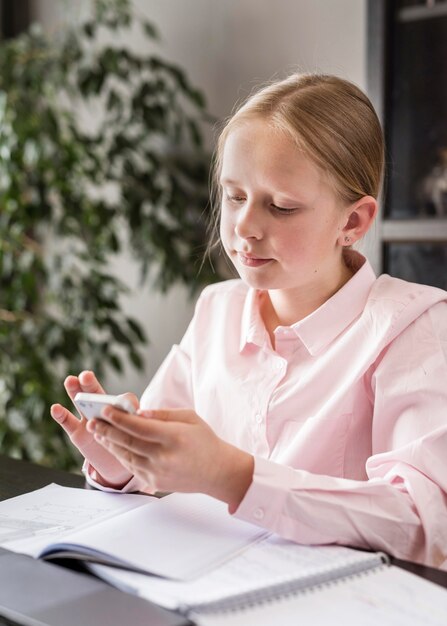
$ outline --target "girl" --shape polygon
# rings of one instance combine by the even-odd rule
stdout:
[[[174,346],[131,415],[108,406],[103,412],[108,422],[79,420],[64,407],[54,404],[52,414],[86,458],[84,469],[88,481],[101,489],[202,492],[228,503],[230,513],[303,544],[341,544],[383,550],[395,556],[447,568],[447,292],[385,276],[376,278],[368,261],[351,247],[368,231],[375,217],[385,155],[379,121],[367,97],[351,83],[333,76],[293,75],[253,95],[229,120],[219,139],[215,164],[221,243],[241,278],[210,286],[200,296],[192,322],[179,346]],[[79,391],[103,392],[92,372],[85,372],[64,382],[70,398]]]

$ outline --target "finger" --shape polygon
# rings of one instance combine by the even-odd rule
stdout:
[[[197,421],[198,417],[192,409],[165,409],[143,410],[141,409],[137,411],[138,415],[160,421],[169,422],[175,422],[194,423]]]
[[[96,377],[92,371],[84,370],[86,371],[81,372],[78,377],[74,376],[68,376],[64,382],[64,387],[72,400],[78,392],[97,393],[105,393],[104,390],[96,378]]]
[[[78,377],[70,375],[65,379],[64,384],[65,389],[67,392],[70,398],[73,399],[74,397],[81,389]]]
[[[59,404],[53,404],[50,409],[50,413],[52,417],[55,421],[61,425],[61,426],[69,436],[73,435],[80,427],[80,420],[76,416],[63,406]]]
[[[160,443],[141,439],[140,437],[136,437],[126,432],[124,432],[112,426],[101,420],[97,420],[97,423],[93,427],[94,436],[96,440],[106,439],[111,442],[136,453],[145,456],[154,454],[156,450],[160,448]]]
[[[118,444],[105,437],[95,435],[96,441],[102,445],[106,449],[113,454],[114,457],[118,459],[121,464],[127,469],[133,473],[137,469],[144,471],[148,471],[150,467],[150,458],[146,455],[142,455]]]
[[[138,438],[151,442],[165,443],[170,438],[175,427],[174,423],[165,423],[155,420],[150,420],[140,416],[126,413],[110,405],[103,408],[100,415],[108,422],[119,430]],[[91,424],[89,430],[97,427],[96,419]]]

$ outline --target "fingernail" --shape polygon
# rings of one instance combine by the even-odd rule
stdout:
[[[78,377],[81,383],[81,384],[88,384],[88,382],[86,383],[85,378],[86,374],[87,375],[87,377],[90,372],[89,370],[85,370],[81,372]]]
[[[112,413],[112,408],[109,406],[105,406],[101,411],[101,415],[105,417],[110,417]]]
[[[54,420],[60,421],[61,420],[63,416],[63,412],[59,406],[57,405],[52,405],[50,409],[51,414]]]

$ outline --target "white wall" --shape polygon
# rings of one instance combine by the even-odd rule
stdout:
[[[136,9],[156,24],[162,36],[161,55],[183,66],[193,82],[205,92],[211,112],[220,118],[229,115],[236,101],[247,96],[259,82],[282,76],[294,70],[334,73],[351,80],[366,89],[366,0],[134,0]],[[106,384],[110,393],[131,390],[140,394],[172,344],[180,339],[192,314],[194,304],[189,302],[185,290],[178,287],[165,297],[153,292],[149,287],[139,290],[136,285],[136,268],[128,256],[124,254],[114,265],[115,271],[124,279],[132,278],[133,295],[124,303],[127,310],[142,322],[152,342],[146,353],[146,369],[142,375],[129,370],[122,376],[109,375]],[[36,0],[36,14],[51,30],[61,20],[72,20],[85,13],[88,1],[69,2],[62,0]],[[133,39],[132,46],[142,46],[141,40]],[[207,138],[211,145],[212,137],[211,131]]]
[[[208,96],[211,111],[220,117],[228,115],[237,100],[247,95],[258,83],[294,70],[330,72],[349,78],[364,88],[366,83],[366,57],[365,53],[366,11],[366,0],[136,0],[135,5],[158,25],[163,36],[163,51],[167,57],[184,64],[194,81],[202,87]]]

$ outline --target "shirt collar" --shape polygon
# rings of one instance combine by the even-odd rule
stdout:
[[[260,292],[252,288],[248,291],[243,310],[241,329],[240,351],[242,351],[247,344],[251,343],[262,347],[266,339],[267,332],[264,325],[260,312],[259,300]]]
[[[347,249],[345,253],[345,262],[355,273],[347,283],[322,305],[308,316],[291,326],[294,331],[311,355],[315,355],[329,344],[342,332],[362,313],[372,286],[376,279],[375,274],[368,260],[358,252]],[[262,347],[266,340],[267,333],[261,317],[259,306],[259,292],[254,289],[250,289],[247,294],[242,317],[240,351],[250,342]]]

